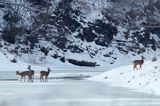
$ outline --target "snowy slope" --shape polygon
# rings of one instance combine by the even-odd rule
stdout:
[[[30,65],[30,64],[23,62],[19,60],[18,61],[17,63],[12,63],[10,60],[12,59],[12,55],[8,55],[7,57],[1,53],[0,54],[0,61],[1,59],[0,66],[0,71],[19,71],[17,70],[21,71],[25,71],[29,69],[27,69],[28,65]],[[37,70],[40,70],[45,69],[47,68],[43,68],[39,66],[33,65],[32,67]]]
[[[9,11],[5,8],[0,9],[0,25],[1,23],[0,32],[0,51],[7,56],[3,57],[2,55],[1,64],[2,70],[12,70],[23,69],[19,67],[25,67],[26,70],[26,64],[31,64],[45,68],[49,67],[57,69],[89,69],[85,67],[74,66],[66,60],[71,59],[82,61],[96,62],[101,67],[96,67],[96,70],[101,70],[103,67],[103,70],[117,67],[130,64],[132,60],[140,57],[140,55],[143,55],[149,60],[157,54],[153,52],[160,53],[159,48],[160,37],[158,29],[147,29],[137,26],[147,22],[151,20],[156,21],[156,16],[159,22],[159,10],[156,4],[156,9],[152,9],[149,4],[149,0],[86,0],[66,0],[67,2],[63,3],[64,0],[48,0],[45,2],[38,3],[38,1],[29,0],[30,2],[23,0],[20,3],[16,0],[10,0],[6,1],[11,4],[11,10]],[[13,59],[13,51],[15,51],[17,56],[18,62],[17,64],[9,63],[10,60]],[[9,68],[5,69],[7,63],[11,67],[18,67],[16,68]],[[31,7],[32,12],[26,10],[29,9],[24,7]],[[17,33],[13,34],[15,28],[18,30]],[[48,3],[53,5],[48,9]],[[147,20],[147,15],[153,16]],[[18,22],[14,22],[13,18],[16,18]],[[146,11],[150,12],[155,14],[147,14]],[[16,11],[17,11],[18,16],[14,16]],[[145,48],[145,53],[140,50]],[[125,57],[125,62],[120,62],[124,59]],[[48,13],[45,11],[47,6]],[[10,15],[14,17],[10,19]],[[160,58],[158,54],[156,58]],[[17,6],[22,5],[21,8]],[[61,60],[63,58],[65,62]],[[92,70],[94,68],[88,68]],[[17,5],[12,5],[13,4],[19,4]],[[20,11],[16,10],[19,8]],[[23,21],[23,24],[20,23]],[[22,16],[19,18],[17,17]]]
[[[160,88],[160,64],[157,60],[156,62],[146,61],[143,65],[143,66],[142,70],[133,70],[133,65],[123,66],[119,67],[109,71],[103,73],[99,75],[95,76],[91,78],[88,79],[90,80],[106,82],[114,86],[125,87],[134,90],[142,92],[145,92],[151,94],[158,94],[159,96],[160,92],[159,90]]]
[[[108,67],[83,67],[77,66],[70,64],[68,62],[64,63],[59,61],[61,60],[57,60],[47,59],[50,61],[43,63],[36,63],[26,62],[25,60],[21,60],[21,58],[17,58],[17,62],[15,63],[11,62],[11,61],[14,57],[14,55],[7,54],[6,56],[6,54],[4,55],[1,51],[0,54],[0,71],[14,71],[14,72],[19,70],[20,71],[27,71],[28,69],[27,70],[28,65],[31,65],[31,69],[32,69],[38,72],[43,70],[47,70],[47,68],[51,68],[52,69],[54,74],[55,74],[55,70],[57,74],[58,73],[61,73],[59,74],[66,73],[65,75],[70,76],[71,76],[76,73],[80,72],[84,73],[83,72],[87,73],[85,72],[102,72],[106,70],[107,69],[108,71]],[[54,75],[55,77],[61,76],[63,75],[56,74],[56,76]],[[26,56],[25,58],[27,58]]]

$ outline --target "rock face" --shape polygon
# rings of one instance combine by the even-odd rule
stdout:
[[[96,62],[90,62],[84,61],[80,61],[72,59],[68,59],[68,62],[72,64],[80,66],[84,66],[95,67],[96,66]]]
[[[160,13],[160,1],[156,0],[89,0],[26,0],[22,0],[19,2],[16,0],[7,0],[9,1],[2,0],[0,3],[0,36],[1,42],[0,46],[4,53],[12,53],[11,51],[15,50],[19,58],[23,58],[24,55],[29,54],[36,58],[33,62],[40,62],[49,61],[51,59],[57,59],[64,63],[67,56],[72,59],[67,61],[76,65],[80,65],[85,62],[98,61],[103,64],[108,63],[114,64],[114,62],[118,61],[118,52],[127,56],[129,52],[134,56],[143,54],[149,51],[155,51],[159,48],[160,34],[160,27],[153,28],[152,26],[160,26],[159,17],[160,19],[159,11]],[[34,58],[27,58],[26,61],[30,61]],[[87,65],[89,66],[93,66],[97,64],[93,63],[93,65]],[[79,58],[83,55],[86,58]],[[52,57],[49,60],[48,57]]]

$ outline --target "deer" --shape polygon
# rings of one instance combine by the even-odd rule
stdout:
[[[48,77],[51,70],[52,69],[48,68],[47,67],[48,71],[40,71],[40,81],[43,82],[41,81],[45,82],[43,81],[47,82],[48,81]],[[45,81],[43,78],[45,75]]]
[[[156,56],[152,58],[152,62],[156,62],[157,60]]]
[[[135,71],[135,67],[138,71],[137,66],[138,64],[140,66],[139,69],[142,69],[142,66],[144,62],[145,57],[141,56],[141,60],[134,60],[133,63],[133,68]]]
[[[31,81],[33,82],[34,76],[34,70],[31,69],[31,65],[28,65],[29,73],[31,77]]]
[[[31,77],[29,71],[24,71],[22,72],[16,71],[16,75],[20,75],[21,77],[20,83],[22,80],[23,78],[25,83],[25,76],[29,76],[27,77],[29,78],[27,82],[31,81]]]

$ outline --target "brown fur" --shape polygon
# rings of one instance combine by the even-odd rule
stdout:
[[[28,65],[29,73],[31,77],[31,81],[33,82],[34,76],[34,70],[31,70],[31,65]]]
[[[48,81],[48,77],[51,70],[48,68],[48,71],[41,71],[40,74],[40,81],[43,82],[41,81],[45,82],[43,81],[47,82]],[[45,81],[44,78],[43,77],[45,77]]]
[[[22,80],[23,78],[25,83],[25,77],[28,76],[28,81],[27,82],[31,81],[31,79],[30,72],[28,71],[24,71],[22,72],[16,71],[16,75],[20,75],[21,77],[20,83]]]
[[[135,71],[135,67],[138,71],[137,65],[141,66],[138,68],[141,69],[142,69],[142,64],[144,63],[144,59],[145,59],[142,55],[141,60],[134,60],[133,62],[133,66],[134,64],[133,68]]]

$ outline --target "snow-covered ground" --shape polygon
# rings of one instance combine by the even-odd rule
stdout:
[[[106,82],[112,85],[113,86],[125,87],[130,89],[138,91],[143,92],[150,94],[155,94],[160,95],[160,63],[158,61],[154,62],[150,61],[145,61],[142,67],[142,69],[138,70],[133,70],[133,65],[123,66],[116,68],[106,72],[102,73],[91,78],[88,79],[90,80]]]
[[[158,89],[159,83],[158,85],[159,79],[159,68],[160,64],[157,62],[151,63],[153,62],[145,62],[143,66],[143,70],[138,70],[132,71],[132,65],[120,67],[104,73],[101,73],[110,69],[106,67],[99,67],[93,68],[80,67],[67,64],[60,63],[55,60],[54,65],[46,64],[32,64],[32,69],[36,70],[35,71],[35,79],[33,83],[25,83],[21,82],[21,83],[17,80],[21,77],[16,75],[15,71],[20,70],[18,71],[23,71],[28,70],[27,68],[30,63],[26,63],[20,60],[16,64],[9,61],[14,58],[10,55],[7,56],[0,53],[1,64],[0,65],[1,69],[0,80],[0,106],[52,106],[50,105],[59,106],[101,106],[105,104],[108,106],[126,106],[130,105],[135,106],[147,106],[149,105],[156,106],[160,104],[159,100],[159,96],[153,94],[159,94]],[[49,76],[49,82],[39,82],[39,71],[45,70],[49,65],[52,70]],[[143,91],[151,94],[150,95],[143,93],[135,92],[135,91],[118,87],[114,87],[109,85],[105,82],[109,82],[109,84],[124,87],[128,87],[134,89],[138,91]],[[105,81],[103,82],[98,82],[85,80],[83,79],[87,78],[92,76],[96,76],[89,79],[94,80]]]
[[[159,96],[153,95],[149,95],[142,93],[131,91],[130,90],[118,87],[112,87],[105,83],[98,83],[93,81],[79,80],[57,80],[53,79],[55,80],[49,80],[49,82],[43,82],[36,81],[33,83],[21,83],[17,81],[0,81],[0,106],[156,106],[160,105]]]

